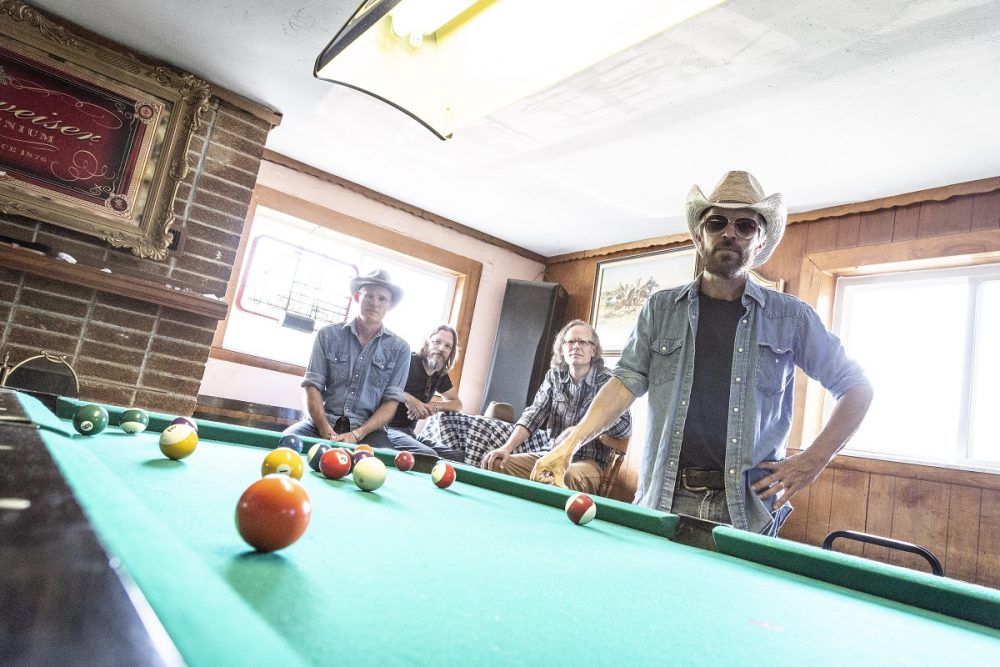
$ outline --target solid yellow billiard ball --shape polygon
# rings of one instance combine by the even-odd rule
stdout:
[[[261,467],[261,473],[262,477],[270,474],[282,474],[287,475],[296,479],[301,479],[304,472],[304,466],[302,456],[297,452],[292,449],[284,447],[280,447],[273,450],[265,457]]]
[[[198,435],[190,426],[183,424],[172,424],[163,431],[159,440],[159,445],[162,453],[169,458],[175,460],[183,459],[193,453],[198,443]]]
[[[367,444],[357,444],[354,449],[355,452],[360,451],[366,451],[374,455],[374,448]]]

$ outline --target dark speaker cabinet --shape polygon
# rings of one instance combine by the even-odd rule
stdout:
[[[516,280],[508,280],[503,302],[492,359],[482,406],[482,412],[493,400],[513,405],[515,420],[532,400],[550,365],[553,338],[562,326],[566,292],[559,284]]]

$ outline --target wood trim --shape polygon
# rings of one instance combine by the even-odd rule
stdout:
[[[847,470],[910,479],[915,479],[945,484],[965,486],[994,490],[1000,490],[1000,474],[995,473],[931,466],[929,465],[847,455],[837,455],[828,466],[833,469]]]
[[[434,223],[467,236],[514,253],[525,258],[544,264],[547,258],[519,246],[417,207],[316,168],[302,162],[265,148],[263,154],[263,160],[297,171],[356,193],[395,209],[403,211],[421,219]]]
[[[546,266],[554,264],[598,257],[629,251],[639,251],[667,249],[676,245],[688,245],[693,242],[689,233],[679,233],[671,235],[651,238],[588,250],[564,254],[551,257],[545,260]]]
[[[305,375],[306,367],[293,364],[269,359],[249,354],[226,349],[219,346],[214,345],[210,348],[209,357],[211,358],[247,366],[255,367],[279,372],[300,377]]]
[[[891,208],[911,205],[931,201],[940,202],[958,196],[980,194],[1000,190],[1000,176],[933,188],[882,198],[789,214],[788,219],[789,224],[813,221],[825,218],[839,217]]]
[[[283,118],[282,114],[232,91],[213,84],[211,84],[212,95],[246,112],[253,116],[270,124],[272,129],[280,124]]]
[[[206,297],[196,292],[173,289],[164,284],[141,278],[107,273],[96,268],[57,260],[26,249],[0,245],[0,265],[9,268],[72,284],[91,288],[218,320],[224,319],[228,311],[227,301]]]
[[[1000,228],[942,236],[920,238],[881,245],[874,257],[871,247],[864,246],[819,252],[808,254],[804,261],[810,263],[816,271],[836,276],[850,276],[863,275],[876,272],[885,273],[933,268],[944,268],[956,266],[970,266],[997,262],[1000,258]]]

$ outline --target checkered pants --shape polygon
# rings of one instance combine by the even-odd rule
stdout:
[[[496,419],[453,412],[441,412],[433,415],[427,420],[418,439],[429,446],[465,450],[465,463],[478,467],[487,453],[503,445],[513,432],[514,424]],[[551,440],[546,429],[538,429],[530,438],[517,449],[515,453],[540,452],[551,449]]]

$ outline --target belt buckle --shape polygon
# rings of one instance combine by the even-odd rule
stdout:
[[[710,487],[704,486],[689,486],[687,479],[687,469],[681,471],[681,476],[682,486],[685,490],[693,492],[702,492],[711,490]]]

